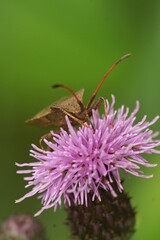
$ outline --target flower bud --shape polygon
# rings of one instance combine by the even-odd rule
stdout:
[[[131,206],[130,199],[127,194],[123,192],[118,194],[117,197],[113,197],[110,193],[105,191],[102,188],[101,195],[101,201],[98,200],[92,201],[91,195],[90,195],[87,208],[85,205],[80,205],[78,206],[73,203],[73,200],[71,206],[66,208],[67,212],[67,224],[70,228],[73,236],[81,240],[129,240],[134,232],[135,220],[135,209]]]

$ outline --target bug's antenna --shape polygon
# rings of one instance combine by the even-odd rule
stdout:
[[[58,87],[63,88],[67,90],[76,98],[77,102],[79,105],[81,109],[82,110],[86,109],[85,108],[83,104],[76,94],[72,89],[65,85],[61,84],[56,84],[51,87],[53,88],[60,88]]]
[[[112,65],[103,77],[93,93],[87,105],[87,109],[90,107],[93,101],[96,96],[99,89],[103,83],[104,81],[113,69],[121,62],[130,56],[132,55],[129,53],[127,54],[122,57]]]

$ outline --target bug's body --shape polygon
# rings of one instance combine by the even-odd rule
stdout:
[[[66,97],[65,97],[52,104],[45,108],[37,114],[32,118],[26,121],[26,123],[40,126],[41,127],[53,127],[53,126],[57,127],[61,127],[66,125],[65,116],[66,114],[63,112],[66,111],[70,113],[70,114],[74,113],[72,114],[78,115],[81,110],[80,106],[77,102],[74,96],[70,95],[72,96]],[[75,93],[80,100],[83,101],[83,99],[84,89],[82,89]]]

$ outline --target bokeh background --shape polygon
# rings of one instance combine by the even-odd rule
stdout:
[[[160,29],[160,0],[136,0],[132,1],[126,0],[48,0],[44,1],[38,0],[0,0],[0,104],[1,135],[0,200],[0,222],[13,213],[26,212],[33,215],[40,207],[40,202],[34,197],[18,204],[13,203],[26,192],[22,175],[16,175],[15,162],[25,162],[33,160],[28,156],[31,143],[38,144],[38,139],[49,130],[25,125],[24,121],[32,116],[44,107],[68,94],[64,89],[53,90],[50,86],[56,83],[64,83],[76,91],[84,86],[85,90],[84,102],[86,102],[101,78],[112,63],[126,53],[131,52],[132,57],[123,62],[112,72],[103,85],[98,94],[110,99],[112,92],[116,97],[116,108],[123,104],[133,109],[138,98],[141,105],[139,119],[146,113],[149,121],[156,115],[160,114]],[[152,162],[159,164],[158,168],[150,169],[145,169],[145,173],[154,174],[154,178],[147,180],[142,180],[131,176],[125,180],[125,189],[132,197],[132,203],[137,209],[137,215],[136,232],[131,240],[160,240],[160,234],[160,156],[146,156]],[[66,215],[63,207],[55,213],[51,210],[45,211],[39,218],[44,224],[47,230],[48,239],[71,240],[70,233],[64,223]],[[152,129],[160,131],[160,121]]]

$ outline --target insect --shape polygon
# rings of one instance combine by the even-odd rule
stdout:
[[[82,89],[77,92],[75,92],[70,88],[66,86],[61,84],[57,84],[52,86],[54,88],[58,88],[60,87],[65,89],[69,91],[72,95],[68,97],[65,97],[52,104],[45,108],[37,114],[32,118],[26,121],[26,123],[36,125],[38,125],[42,127],[60,127],[67,128],[66,123],[65,116],[67,115],[70,119],[72,125],[76,125],[79,124],[88,127],[87,123],[85,122],[89,122],[92,125],[90,121],[90,117],[92,113],[92,109],[99,109],[103,101],[104,103],[104,107],[105,113],[107,116],[107,111],[105,102],[105,98],[101,97],[95,100],[95,98],[99,89],[103,83],[106,78],[115,67],[116,66],[122,61],[130,56],[132,54],[126,54],[113,64],[106,73],[101,80],[93,93],[90,98],[86,106],[83,103],[83,99],[84,89]],[[51,133],[47,133],[41,137],[39,141],[40,145],[41,148],[46,150],[50,151],[52,150],[48,148],[46,149],[45,148],[42,143],[44,139],[48,139],[48,140],[52,138],[52,134]]]
[[[61,84],[57,84],[52,86],[53,88],[57,88],[59,87],[64,88],[69,91],[72,95],[61,99],[47,107],[37,114],[32,118],[26,121],[26,123],[30,124],[37,125],[44,127],[52,126],[57,127],[65,127],[66,125],[65,115],[68,115],[73,126],[79,124],[83,125],[87,125],[83,122],[85,122],[89,121],[89,119],[92,113],[92,109],[98,109],[104,100],[102,97],[99,98],[95,100],[97,93],[104,81],[113,69],[122,61],[130,56],[132,54],[126,54],[113,64],[105,74],[101,80],[93,93],[90,98],[86,106],[83,103],[83,99],[84,89],[79,90],[78,92],[74,92],[73,90],[66,86]]]

